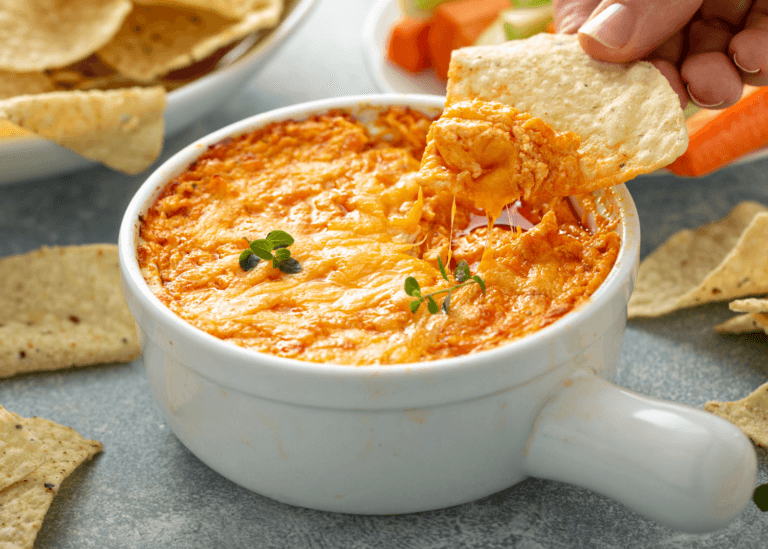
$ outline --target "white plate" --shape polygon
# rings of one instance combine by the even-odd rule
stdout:
[[[243,57],[229,66],[206,75],[169,93],[165,115],[166,135],[170,136],[186,127],[229,98],[251,79],[305,17],[317,0],[286,0],[284,16],[280,24],[269,32]],[[23,137],[0,141],[0,185],[59,175],[93,165],[97,163],[48,141],[32,137]]]
[[[445,83],[437,77],[431,69],[415,74],[409,72],[388,61],[386,57],[386,49],[391,28],[400,19],[400,14],[396,0],[380,0],[374,4],[366,20],[363,31],[363,45],[370,74],[380,91],[390,93],[445,95],[446,87]]]
[[[391,28],[401,16],[396,0],[379,0],[374,4],[367,17],[363,31],[363,44],[367,65],[372,78],[377,86],[382,92],[412,94],[424,94],[445,95],[446,88],[445,83],[436,76],[432,70],[426,70],[416,74],[411,73],[388,61],[386,57],[386,49]],[[757,161],[768,158],[768,146],[742,157],[735,161],[730,165],[738,165]],[[665,170],[659,170],[651,175],[662,175],[670,173]]]

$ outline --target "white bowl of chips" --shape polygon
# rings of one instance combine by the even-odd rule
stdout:
[[[731,424],[706,412],[633,394],[612,384],[621,351],[628,303],[638,266],[639,224],[632,199],[623,185],[609,191],[620,220],[621,250],[611,273],[586,304],[537,332],[490,351],[422,363],[358,366],[312,363],[260,353],[227,343],[188,324],[160,302],[144,279],[137,260],[138,232],[141,218],[165,186],[212,144],[277,121],[301,119],[333,109],[381,108],[402,104],[430,114],[441,111],[442,97],[387,95],[325,100],[272,111],[238,122],[190,145],[161,166],[139,190],[127,209],[120,231],[119,250],[124,294],[138,325],[145,367],[153,394],[169,426],[190,451],[223,476],[251,490],[286,503],[334,512],[380,514],[416,512],[460,504],[497,492],[530,476],[568,482],[598,491],[655,520],[681,530],[700,532],[720,529],[739,514],[751,498],[757,464],[750,441]]]
[[[40,36],[55,36],[42,62],[33,52],[16,66],[2,57],[15,55],[11,41],[0,49],[0,129],[1,184],[51,176],[87,167],[98,162],[129,173],[142,172],[159,154],[164,136],[175,134],[231,97],[257,73],[305,18],[317,0],[273,0],[266,2],[187,0],[154,7],[152,1],[132,3],[128,0],[100,0],[97,7],[86,7],[82,14],[69,14],[71,19],[84,20],[79,27],[70,24],[73,36],[93,36],[93,41],[79,40],[72,46],[57,34],[40,29]],[[226,16],[200,8],[232,9]],[[153,44],[158,43],[158,50],[147,54]],[[133,98],[139,93],[144,94],[139,100]],[[62,10],[74,9],[64,4]],[[47,47],[41,38],[40,47]]]

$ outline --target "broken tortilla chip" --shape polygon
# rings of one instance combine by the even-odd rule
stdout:
[[[25,427],[9,412],[0,405],[0,491],[20,480],[28,475],[46,461],[48,452],[47,447]]]
[[[131,10],[132,5],[129,0],[98,0],[78,1],[44,0],[0,0],[0,35],[3,43],[0,49],[0,70],[19,72],[29,72],[61,67],[88,56],[109,41],[117,31]]]
[[[768,313],[768,298],[749,298],[745,299],[741,299],[733,301],[729,304],[730,311],[731,310],[744,313]],[[765,276],[768,276],[767,272]]]
[[[541,120],[556,132],[574,132],[579,138],[580,193],[616,185],[669,164],[685,151],[688,143],[686,126],[679,99],[667,80],[652,64],[642,61],[625,64],[608,63],[594,60],[583,51],[575,35],[556,35],[541,33],[527,39],[509,41],[499,45],[461,48],[452,53],[447,91],[447,105],[469,100],[503,103]]]
[[[705,410],[719,416],[739,427],[757,446],[768,447],[768,383],[764,383],[744,399],[733,402],[722,402],[710,401],[705,404]]]
[[[11,414],[19,424],[48,447],[47,460],[26,476],[0,492],[0,547],[17,548],[32,548],[36,537],[51,503],[61,484],[80,464],[102,451],[103,445],[99,441],[85,439],[72,429],[41,418],[21,418],[15,414]]]
[[[98,90],[86,91],[56,92],[16,97],[0,101],[0,119],[5,119],[39,136],[113,168],[132,174],[139,173],[151,165],[162,149],[164,130],[163,112],[166,104],[166,91],[160,86],[148,88],[134,88],[104,91]]]
[[[270,0],[248,12],[241,20],[233,21],[211,12],[181,10],[164,6],[136,6],[112,40],[97,51],[100,58],[122,74],[139,81],[150,81],[170,71],[187,66],[208,56],[217,50],[256,31],[274,26],[278,23],[283,7],[283,0]]]
[[[161,5],[174,7],[182,9],[198,9],[213,12],[230,19],[242,19],[250,12],[258,8],[272,3],[272,0],[134,0],[134,3],[145,5]]]
[[[679,309],[715,301],[727,300],[768,292],[768,255],[765,251],[768,240],[768,208],[753,202],[745,202],[736,206],[727,217],[694,230],[683,230],[670,237],[665,243],[641,262],[635,287],[628,305],[628,317],[657,317]]]
[[[121,292],[117,246],[109,244],[45,248],[25,254],[0,259],[0,378],[20,373],[94,364],[132,361],[140,355],[134,321]]]
[[[768,334],[768,314],[756,313],[747,313],[732,318],[727,321],[713,327],[717,332],[725,334],[758,333],[762,331]]]

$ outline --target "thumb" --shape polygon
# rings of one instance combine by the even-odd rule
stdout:
[[[589,18],[579,29],[579,40],[585,52],[596,59],[615,62],[627,62],[644,57],[682,28],[700,8],[703,0],[622,0],[618,2],[614,0],[603,0],[592,13]]]

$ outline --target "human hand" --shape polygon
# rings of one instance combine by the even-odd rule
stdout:
[[[756,86],[768,85],[768,0],[611,0],[554,0],[555,25],[558,33],[579,33],[579,40],[586,53],[599,60],[618,62],[646,59],[652,62],[668,79],[685,107],[689,97],[699,106],[710,108],[726,108],[740,99],[744,83]]]

